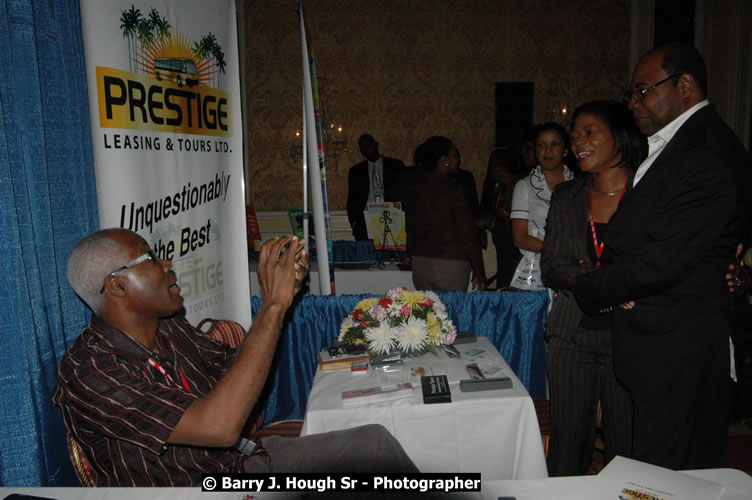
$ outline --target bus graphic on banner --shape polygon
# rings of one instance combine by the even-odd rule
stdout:
[[[198,83],[198,71],[195,63],[192,59],[184,58],[155,58],[154,65],[155,78],[160,81],[165,80],[171,81],[175,83],[181,88],[185,82],[190,88]]]

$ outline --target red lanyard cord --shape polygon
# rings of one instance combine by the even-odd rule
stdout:
[[[172,378],[166,370],[158,362],[151,358],[149,358],[148,363],[153,367],[159,371],[168,381],[174,384],[175,383]],[[184,388],[191,394],[192,392],[182,369],[178,369],[181,379]]]
[[[597,234],[594,221],[592,214],[592,188],[590,192],[589,207],[589,212],[588,216],[593,242],[595,252],[596,256],[596,268],[600,268],[600,259],[604,251],[604,245],[603,241],[598,242]],[[627,185],[626,182],[617,203],[617,206],[621,201],[625,193],[626,193]]]

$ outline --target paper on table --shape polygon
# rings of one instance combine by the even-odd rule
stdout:
[[[492,361],[485,360],[483,361],[479,361],[475,364],[477,364],[484,377],[489,378],[497,377],[502,376],[504,371],[503,368]]]
[[[598,500],[610,498],[628,500],[711,500],[721,498],[723,486],[715,482],[695,477],[679,472],[623,457],[617,456],[602,470],[588,488],[578,494],[578,498]]]
[[[343,407],[386,401],[408,397],[412,397],[414,394],[412,383],[397,384],[366,388],[358,390],[345,391],[341,394]]]

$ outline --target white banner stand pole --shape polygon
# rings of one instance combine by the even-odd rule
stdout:
[[[311,166],[308,170],[310,176],[312,205],[317,252],[317,259],[320,291],[320,295],[331,295],[331,285],[329,275],[329,268],[326,230],[325,227],[321,181],[321,175],[319,166],[319,154],[315,126],[310,65],[303,16],[302,3],[299,3],[299,9],[302,49],[302,60],[305,119],[303,132],[307,147],[308,161]]]

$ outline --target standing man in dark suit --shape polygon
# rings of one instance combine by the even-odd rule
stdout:
[[[351,167],[348,176],[348,191],[347,208],[348,218],[356,241],[368,240],[366,222],[363,213],[368,202],[399,201],[399,189],[398,180],[405,167],[402,161],[392,158],[382,156],[379,152],[379,145],[371,135],[365,134],[360,137],[358,142],[360,151],[366,160]]]
[[[627,103],[641,132],[648,137],[649,155],[637,170],[631,189],[612,218],[607,244],[615,254],[614,263],[578,277],[574,291],[579,304],[587,313],[614,308],[613,356],[616,375],[630,393],[634,402],[633,455],[635,459],[674,469],[719,467],[724,452],[730,406],[729,317],[733,299],[718,276],[723,275],[747,226],[751,208],[745,190],[749,189],[750,158],[744,147],[707,101],[707,76],[704,62],[698,51],[690,46],[669,43],[644,54],[634,71]]]

